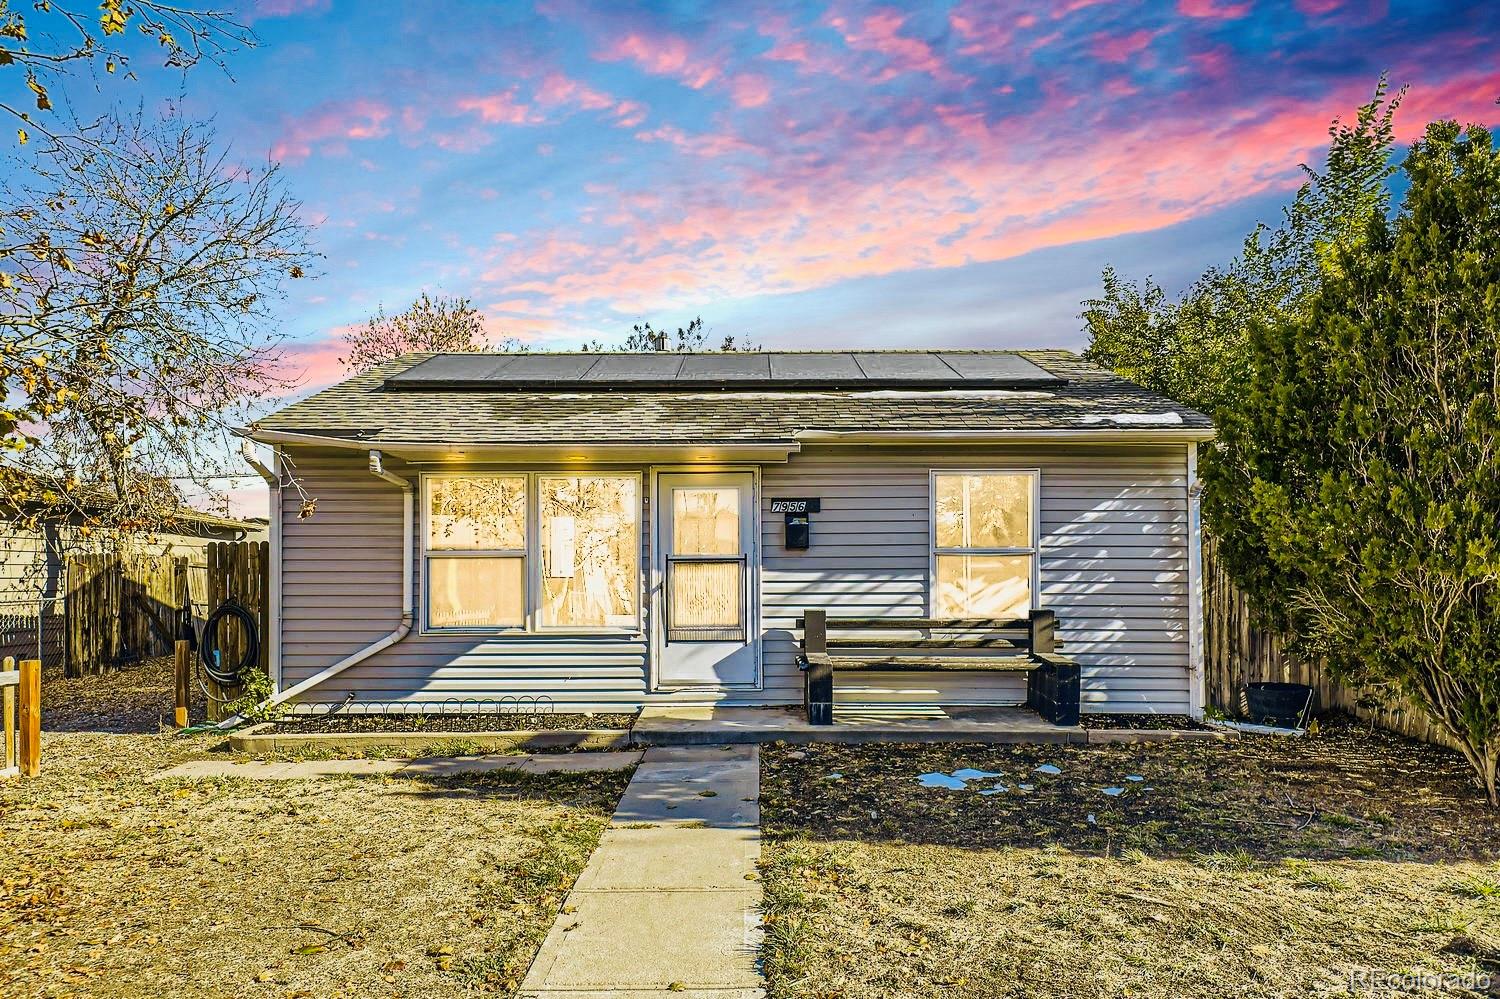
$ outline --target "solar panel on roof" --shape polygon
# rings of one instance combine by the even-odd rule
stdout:
[[[571,381],[579,379],[599,361],[599,355],[589,354],[558,354],[537,353],[516,355],[514,361],[488,376],[487,380],[506,382],[519,381]]]
[[[864,379],[865,375],[850,353],[774,353],[769,355],[770,375],[774,381],[823,380],[855,381]]]
[[[470,354],[445,354],[432,357],[392,376],[388,380],[418,383],[433,382],[446,382],[457,379],[467,380],[489,378],[515,360],[516,355]]]
[[[860,367],[869,379],[891,379],[962,382],[961,376],[936,356],[924,353],[859,354],[855,356]]]
[[[940,352],[936,356],[967,379],[1049,381],[1062,381],[1020,355],[1007,353]]]
[[[753,379],[766,380],[770,378],[769,359],[763,354],[744,352],[745,353],[691,354],[686,356],[677,378],[678,382],[701,380],[706,381],[723,381]]]
[[[683,365],[683,354],[656,352],[653,353],[607,354],[600,355],[598,361],[584,376],[587,381],[612,380],[629,381],[674,379]]]
[[[456,354],[435,356],[387,378],[384,386],[391,389],[568,390],[652,389],[663,390],[789,388],[858,390],[901,387],[935,389],[1004,388],[1039,388],[1067,384],[1065,380],[1015,353],[946,351],[796,352],[766,352],[678,353],[673,352],[537,354]]]

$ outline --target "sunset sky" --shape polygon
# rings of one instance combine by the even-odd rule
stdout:
[[[242,8],[261,45],[231,57],[232,80],[211,68],[195,69],[185,85],[190,114],[213,117],[239,158],[280,160],[291,191],[304,202],[326,261],[321,279],[299,284],[280,316],[304,390],[337,378],[335,337],[381,304],[398,309],[423,290],[472,296],[495,333],[516,335],[541,348],[573,349],[586,338],[617,339],[637,320],[676,326],[699,314],[716,334],[744,334],[768,346],[1082,346],[1078,303],[1095,292],[1104,263],[1179,288],[1207,265],[1227,259],[1256,220],[1273,221],[1299,180],[1298,162],[1319,157],[1330,121],[1368,98],[1382,70],[1411,89],[1399,119],[1406,140],[1434,116],[1500,120],[1500,3],[1355,0],[1183,0],[1145,5],[1083,0],[909,4],[729,2],[344,3],[336,0],[264,0]],[[145,74],[135,87],[145,101],[173,95],[182,82]]]

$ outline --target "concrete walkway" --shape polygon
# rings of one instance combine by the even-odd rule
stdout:
[[[173,778],[198,779],[228,777],[264,780],[299,780],[338,776],[369,776],[399,774],[410,776],[449,777],[504,770],[532,773],[582,772],[624,770],[636,764],[643,754],[638,751],[580,753],[373,760],[362,759],[283,762],[212,760],[189,761],[148,777],[152,781]]]
[[[620,999],[633,996],[669,995],[719,999],[756,999],[764,995],[756,960],[760,939],[760,885],[755,871],[759,853],[759,751],[757,746],[705,747],[648,749],[598,846],[546,938],[522,986],[520,995],[534,999]]]

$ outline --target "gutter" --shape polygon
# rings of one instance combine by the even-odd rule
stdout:
[[[1184,427],[1124,429],[1102,426],[1098,429],[1074,430],[1019,430],[847,431],[803,430],[793,434],[798,442],[829,444],[917,444],[950,443],[956,444],[1047,443],[1158,444],[1200,442],[1214,439],[1215,431],[1211,428],[1188,428]]]
[[[636,462],[644,458],[656,462],[706,460],[731,461],[784,462],[801,449],[795,439],[753,442],[697,440],[693,441],[669,440],[618,442],[562,440],[497,443],[464,443],[425,441],[392,441],[383,439],[377,442],[382,450],[408,461],[451,460],[457,454],[467,461],[535,460],[538,454],[550,456],[564,452],[600,461]],[[367,450],[373,442],[370,438],[326,436],[317,434],[252,428],[237,428],[235,433],[261,443],[321,447],[348,450]]]
[[[403,516],[402,521],[402,609],[398,624],[392,632],[289,688],[280,690],[253,710],[262,710],[285,702],[320,685],[349,668],[404,639],[410,632],[414,622],[413,604],[414,488],[410,480],[385,471],[380,450],[369,450],[369,468],[371,474],[402,489]],[[227,730],[243,722],[243,716],[237,715],[219,723],[218,728]]]

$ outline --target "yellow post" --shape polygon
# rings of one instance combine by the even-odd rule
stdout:
[[[175,724],[179,729],[188,727],[189,722],[190,687],[191,671],[191,657],[190,644],[184,640],[178,640],[175,644],[174,654],[176,697],[174,720]]]
[[[22,774],[28,777],[37,777],[40,771],[41,696],[40,692],[41,662],[37,660],[27,660],[20,663],[20,759],[19,764]]]
[[[18,766],[16,738],[16,686],[8,683],[0,687],[0,716],[3,716],[3,756],[0,756],[0,771]],[[10,672],[16,670],[16,663],[14,657],[6,657],[0,665],[0,672]]]

